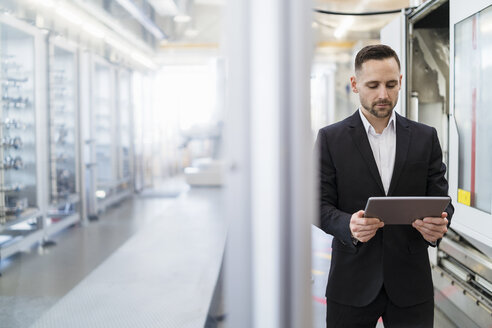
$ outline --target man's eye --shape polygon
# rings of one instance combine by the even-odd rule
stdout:
[[[388,88],[392,88],[396,87],[396,84],[391,84],[387,85]]]
[[[376,89],[377,87],[377,85],[369,85],[368,87],[371,89]]]

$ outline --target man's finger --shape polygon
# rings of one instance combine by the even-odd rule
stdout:
[[[426,236],[432,237],[431,239],[438,239],[443,237],[444,233],[445,232],[439,232],[432,230],[431,230],[424,226],[420,226],[415,228],[425,236],[424,237],[424,238],[429,239],[425,237]]]
[[[382,226],[378,223],[379,224],[366,225],[362,225],[356,224],[352,225],[351,229],[353,232],[370,231],[375,231],[381,227]]]
[[[425,222],[421,222],[423,223],[419,226],[425,227],[425,228],[430,230],[439,232],[443,233],[447,232],[447,225],[445,224],[441,224],[441,225]]]
[[[365,212],[363,210],[359,210],[359,211],[355,213],[357,217],[362,218],[364,217]]]
[[[447,225],[448,221],[446,218],[436,217],[426,217],[422,220],[426,223],[430,223],[438,225]]]
[[[353,221],[352,222],[359,225],[377,225],[382,221],[377,218],[355,218],[351,220]]]
[[[366,242],[373,238],[375,236],[376,232],[374,232],[374,233],[366,235],[360,238],[357,238],[362,242]]]
[[[434,241],[440,238],[439,236],[430,235],[424,232],[419,230],[419,231],[425,240],[432,241]]]
[[[364,237],[370,236],[371,235],[375,235],[376,231],[377,230],[372,230],[370,231],[366,231],[356,232],[354,235],[354,237],[359,238],[357,239]]]

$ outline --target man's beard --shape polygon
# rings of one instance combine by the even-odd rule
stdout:
[[[371,106],[366,107],[371,115],[372,115],[378,118],[386,118],[390,116],[391,116],[394,105],[389,101],[379,101],[372,103]],[[388,105],[388,107],[379,109],[375,109],[377,105]]]

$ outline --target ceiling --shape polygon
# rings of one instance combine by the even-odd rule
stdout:
[[[222,23],[223,19],[222,14],[224,5],[226,0],[148,0],[150,5],[152,5],[156,11],[155,23],[167,34],[168,38],[161,43],[161,48],[192,47],[217,47],[222,35]],[[175,11],[160,11],[157,9],[166,3],[175,3]],[[180,21],[176,19],[176,15],[190,17],[189,21]]]
[[[363,39],[373,39],[379,37],[379,31],[399,14],[386,14],[362,16],[356,16],[315,13],[313,17],[314,22],[313,26],[317,31],[317,38],[319,42],[328,41],[357,41]],[[391,11],[409,7],[409,0],[315,0],[314,5],[315,9],[343,13],[366,13]]]
[[[156,24],[167,34],[168,38],[160,44],[162,49],[185,47],[217,47],[222,37],[223,26],[223,7],[227,0],[146,0],[156,11]],[[365,16],[353,16],[319,13],[313,12],[313,28],[316,43],[322,47],[346,47],[361,40],[371,40],[378,39],[380,29],[399,14],[385,14]],[[313,9],[345,13],[361,13],[398,10],[423,1],[415,0],[313,0]],[[176,14],[176,10],[190,16],[191,20],[187,22],[176,22],[173,17],[172,10],[167,12],[161,8],[169,8],[171,3],[175,5],[174,15]]]
[[[357,44],[371,43],[379,39],[381,29],[391,21],[396,18],[399,13],[393,14],[365,15],[341,15],[341,13],[365,13],[384,12],[398,10],[408,7],[418,1],[404,0],[314,0],[314,9],[338,13],[340,14],[328,14],[313,12],[313,29],[315,41],[317,45],[317,56],[320,57],[326,56],[330,61],[343,62],[347,62],[352,60],[352,48]]]

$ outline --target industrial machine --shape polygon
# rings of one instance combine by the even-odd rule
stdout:
[[[417,8],[402,11],[401,15],[381,32],[382,41],[396,48],[403,62],[405,80],[402,90],[399,112],[414,120],[433,126],[437,129],[443,151],[444,160],[448,166],[449,191],[456,209],[451,228],[438,247],[429,249],[433,272],[436,305],[459,327],[490,327],[492,320],[492,163],[492,113],[488,107],[492,101],[492,95],[489,90],[492,83],[492,4],[490,0],[465,1],[453,0],[434,0],[425,2]]]

